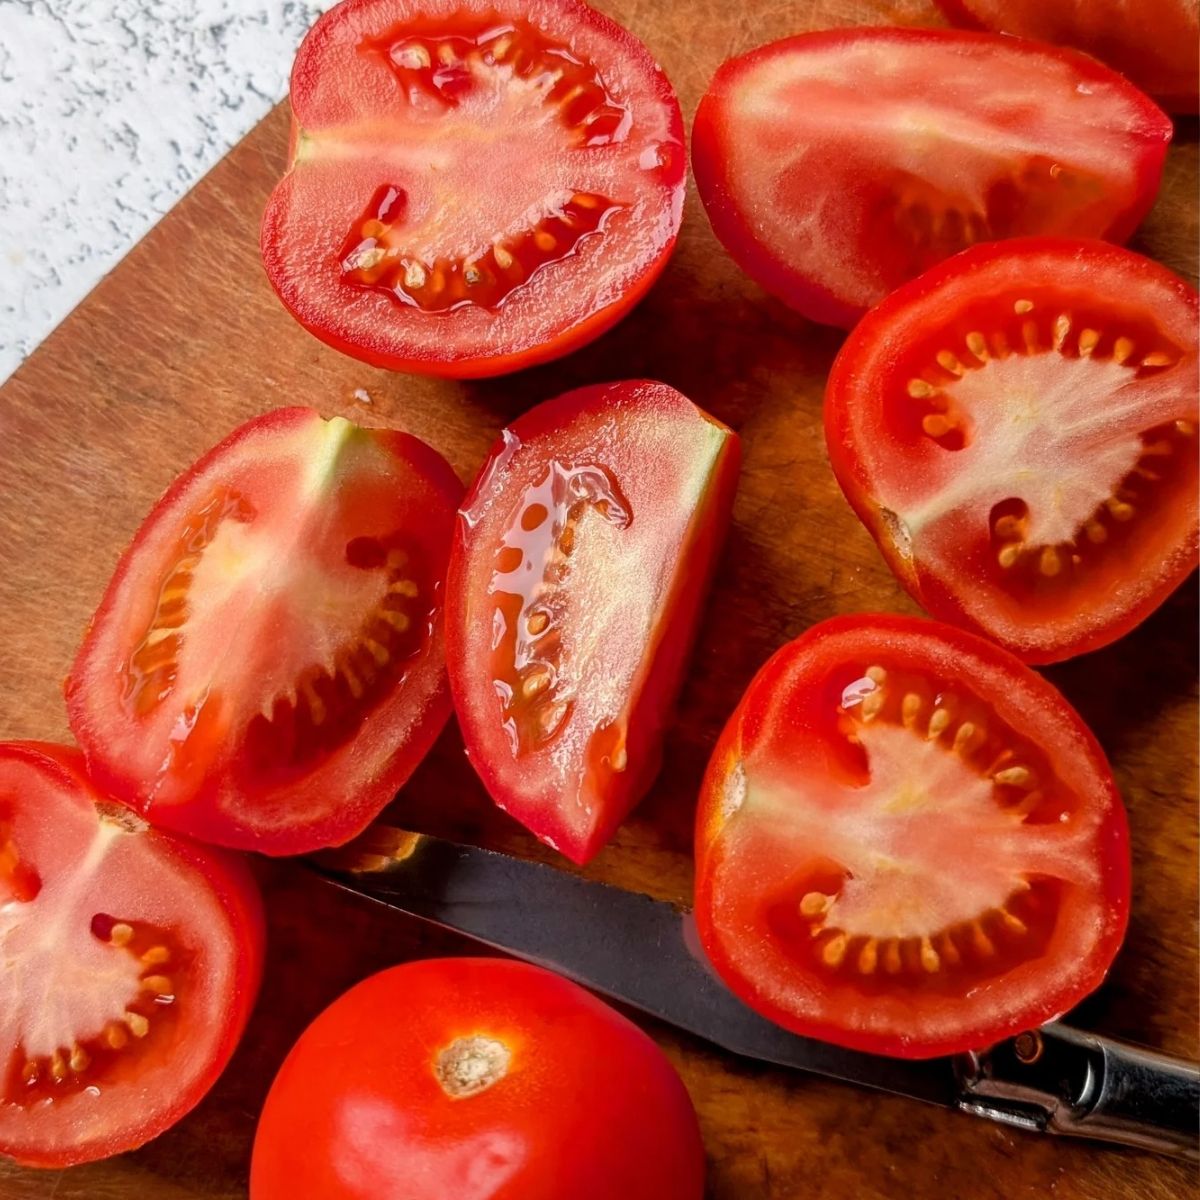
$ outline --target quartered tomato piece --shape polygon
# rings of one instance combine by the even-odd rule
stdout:
[[[156,823],[219,844],[284,855],[339,844],[361,831],[398,790],[431,745],[449,714],[441,625],[441,590],[460,486],[449,465],[422,441],[398,431],[362,428],[300,408],[278,410],[239,428],[177,480],[152,511],[121,558],[76,660],[67,688],[70,723],[94,779]]]
[[[1103,753],[1076,713],[1052,686],[997,646],[951,627],[897,616],[853,616],[825,621],[776,653],[755,677],[724,731],[709,766],[698,811],[696,917],[704,947],[722,977],[749,1005],[797,1033],[868,1051],[917,1059],[982,1047],[1061,1015],[1101,983],[1124,936],[1131,894],[1126,815]]]
[[[415,1200],[699,1200],[704,1193],[704,1153],[695,1113],[680,1078],[656,1044],[631,1022],[573,983],[535,966],[496,959],[475,958],[416,961],[376,974],[340,997],[305,1031],[282,1065],[264,1107],[255,1140],[250,1183],[250,1200],[373,1200],[385,1196]]]
[[[830,456],[841,486],[903,583],[931,614],[981,630],[1030,662],[1052,662],[1105,645],[1125,633],[1154,610],[1197,564],[1197,293],[1163,266],[1105,243],[1031,239],[975,248],[936,268],[882,302],[848,338],[830,374],[824,415]]]
[[[1152,95],[1169,111],[1195,113],[1200,102],[1200,6],[1193,0],[1041,0],[938,0],[938,4],[952,21],[1082,49],[1122,73],[1141,88]]]
[[[642,381],[586,387],[541,404],[506,429],[463,506],[450,563],[447,604],[448,658],[452,691],[469,756],[495,801],[546,842],[579,863],[593,857],[649,785],[658,769],[661,740],[730,511],[740,457],[738,437],[667,385]]]
[[[253,880],[239,861],[148,828],[133,812],[98,795],[84,776],[81,755],[63,747],[26,743],[0,744],[0,1151],[30,1166],[57,1167],[94,1160],[139,1146],[174,1124],[201,1099],[232,1055],[249,1015],[261,976],[263,937],[261,906]]]
[[[268,202],[262,228],[262,250],[268,276],[286,306],[309,331],[336,348],[382,367],[458,377],[493,375],[563,355],[609,328],[640,299],[666,263],[680,224],[686,170],[681,113],[671,86],[640,41],[578,0],[344,0],[318,20],[298,52],[292,75],[293,128],[290,169]]]
[[[1085,55],[1011,37],[928,29],[837,29],[785,39],[723,64],[697,109],[692,160],[699,190],[715,232],[741,267],[763,287],[814,320],[849,327],[870,307],[907,279],[973,243],[1030,234],[1068,234],[1124,241],[1147,212],[1156,194],[1173,125],[1163,112],[1123,78]]]

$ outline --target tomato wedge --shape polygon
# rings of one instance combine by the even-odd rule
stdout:
[[[671,254],[681,219],[686,167],[681,113],[670,83],[635,36],[578,0],[344,0],[318,20],[300,48],[292,73],[293,128],[290,169],[271,197],[263,219],[261,243],[266,272],[285,305],[310,332],[340,350],[382,367],[460,377],[495,375],[562,355],[596,337],[622,317],[648,289]]]
[[[364,828],[395,793],[428,750],[449,715],[441,623],[441,590],[460,485],[448,464],[424,443],[398,431],[362,428],[300,408],[274,411],[239,428],[176,481],[147,518],[119,562],[66,683],[70,724],[97,782],[157,824],[215,843],[273,854],[299,853],[346,841]]]
[[[1124,634],[1157,607],[1197,564],[1198,313],[1196,292],[1158,263],[1101,242],[1031,239],[974,248],[935,268],[876,307],[847,339],[828,380],[824,420],[830,457],[842,488],[902,582],[931,614],[984,632],[1029,662],[1052,662],[1103,646]]]
[[[1195,113],[1200,105],[1200,9],[1195,0],[1069,0],[936,0],[948,18],[957,23],[1010,33],[1082,49],[1122,73],[1171,112]]]
[[[463,506],[451,557],[447,601],[448,663],[455,704],[471,760],[497,804],[577,863],[592,858],[647,788],[658,770],[661,741],[730,511],[741,454],[737,436],[667,385],[639,380],[579,389],[537,406],[504,431]]]
[[[130,810],[95,793],[76,750],[32,743],[0,744],[0,1132],[0,1152],[30,1166],[59,1167],[98,1159],[143,1145],[190,1111],[224,1068],[241,1036],[258,988],[263,959],[263,921],[258,893],[247,870],[235,859],[149,828]]]
[[[1025,234],[1069,234],[1123,241],[1132,233],[1154,200],[1173,126],[1164,113],[1122,77],[1087,56],[1010,37],[930,29],[837,29],[785,39],[723,64],[700,104],[694,127],[693,162],[698,188],[714,230],[739,265],[760,285],[814,320],[848,327],[896,286],[970,244]]]
[[[776,653],[753,680],[718,742],[704,782],[697,821],[696,917],[704,947],[722,977],[749,1005],[795,1032],[858,1049],[916,1059],[980,1048],[1059,1016],[1101,983],[1123,939],[1131,894],[1126,815],[1103,752],[1075,712],[1052,686],[1004,651],[971,634],[927,621],[893,616],[852,616],[824,621]]]
[[[474,958],[414,961],[374,975],[340,997],[305,1031],[284,1062],[267,1098],[255,1140],[250,1183],[250,1200],[373,1200],[384,1196],[417,1200],[700,1200],[704,1192],[704,1153],[695,1113],[682,1082],[658,1046],[635,1025],[581,988],[542,968],[500,959]]]

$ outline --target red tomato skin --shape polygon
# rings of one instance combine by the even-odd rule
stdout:
[[[638,37],[606,15],[580,0],[554,0],[554,5],[589,27],[601,31],[652,81],[657,100],[670,114],[670,134],[680,150],[661,178],[670,198],[669,230],[660,239],[655,258],[618,299],[537,344],[507,348],[502,345],[488,348],[487,353],[470,355],[447,353],[437,332],[435,315],[428,338],[391,339],[385,330],[376,340],[343,336],[311,307],[304,285],[291,280],[291,267],[281,249],[282,231],[286,218],[286,175],[269,198],[260,230],[260,251],[269,280],[285,307],[303,328],[333,349],[382,369],[456,379],[488,378],[515,372],[565,356],[595,340],[623,319],[641,300],[661,275],[674,249],[682,216],[686,177],[685,135],[682,115],[674,88]],[[301,46],[290,81],[293,110],[289,139],[289,163],[293,162],[302,130],[294,110],[317,85]],[[379,6],[379,0],[344,0],[319,18],[305,39],[317,44],[327,36],[332,21],[353,18],[355,10]]]
[[[868,309],[839,299],[826,288],[782,262],[748,230],[731,197],[721,141],[725,102],[739,73],[775,56],[787,54],[793,46],[807,48],[831,47],[874,35],[886,40],[929,45],[970,39],[995,41],[1007,47],[1023,44],[1040,54],[1049,54],[1073,65],[1083,79],[1098,79],[1112,83],[1115,73],[1088,55],[1019,38],[966,30],[885,27],[878,29],[834,29],[804,34],[774,42],[727,61],[718,70],[697,108],[692,130],[692,168],[713,232],[741,269],[768,292],[813,321],[851,330]],[[1127,211],[1118,214],[1104,238],[1120,244],[1129,238],[1153,205],[1173,128],[1169,119],[1131,84],[1128,95],[1141,101],[1148,122],[1159,125],[1161,137],[1142,146],[1138,162],[1139,184],[1138,195]]]
[[[256,1134],[250,1181],[251,1200],[289,1200],[304,1193],[328,1200],[370,1200],[389,1193],[385,1181],[402,1181],[407,1200],[701,1200],[705,1158],[694,1111],[682,1082],[657,1045],[636,1026],[576,985],[541,968],[497,958],[421,960],[392,968],[359,983],[316,1018],[289,1053],[268,1095]],[[451,1098],[433,1072],[438,1054],[457,1039],[477,1036],[499,1041],[511,1051],[507,1074],[479,1093]]]
[[[858,1050],[901,1058],[924,1059],[984,1048],[1010,1036],[1055,1020],[1102,984],[1120,947],[1128,927],[1131,892],[1131,866],[1127,815],[1104,751],[1090,730],[1057,689],[1011,654],[985,639],[959,629],[928,620],[889,614],[852,614],[823,620],[775,652],[755,675],[719,738],[703,780],[697,811],[695,846],[696,875],[694,912],[700,939],[708,958],[728,986],[752,1009],[794,1033]],[[820,658],[823,643],[854,641],[867,632],[880,643],[935,638],[962,660],[976,659],[1011,677],[1013,687],[1064,728],[1089,763],[1101,800],[1110,810],[1102,847],[1103,889],[1113,920],[1095,950],[1088,986],[1073,993],[1047,987],[1038,1004],[1030,1007],[1020,1021],[990,1026],[984,1024],[961,1035],[939,1040],[917,1040],[906,1032],[888,1036],[844,1027],[833,1012],[823,1020],[803,1019],[771,1000],[762,984],[734,968],[713,916],[722,899],[713,886],[723,855],[722,841],[724,785],[734,764],[740,764],[761,735],[782,684],[799,658]],[[821,736],[804,712],[795,714],[796,731]]]
[[[209,778],[187,805],[154,805],[144,780],[130,775],[99,733],[93,730],[87,695],[81,682],[94,652],[95,630],[114,616],[120,586],[136,567],[139,549],[156,514],[170,509],[189,484],[245,441],[263,431],[284,430],[312,419],[314,410],[296,407],[273,410],[240,426],[177,477],[145,519],[117,565],[100,604],[89,622],[71,672],[64,685],[69,725],[83,751],[89,775],[104,791],[116,796],[157,826],[209,844],[279,856],[293,855],[345,843],[362,831],[397,793],[434,744],[453,711],[444,670],[444,639],[442,609],[438,609],[431,643],[423,655],[438,679],[429,689],[420,720],[413,723],[411,737],[393,747],[360,786],[323,820],[269,834],[232,825],[220,801],[223,778]],[[415,437],[394,429],[371,428],[370,434],[400,457],[414,464],[439,493],[442,503],[451,513],[462,494],[462,485],[443,456]],[[296,803],[305,800],[307,779],[283,789]]]
[[[43,1152],[34,1147],[11,1148],[0,1144],[0,1152],[27,1167],[56,1169],[96,1161],[139,1148],[178,1122],[198,1104],[224,1069],[239,1044],[259,992],[265,954],[265,920],[259,888],[241,857],[148,827],[141,834],[185,869],[201,874],[215,893],[237,938],[238,966],[236,985],[226,1009],[227,1016],[210,1070],[198,1088],[163,1107],[149,1120],[136,1121],[109,1136],[82,1142],[70,1148]],[[18,760],[66,790],[78,793],[81,802],[117,809],[124,807],[98,792],[87,773],[82,754],[72,747],[29,741],[0,744],[0,757]]]
[[[716,562],[729,526],[741,459],[740,443],[733,431],[704,503],[711,516],[691,545],[692,586],[682,589],[668,633],[655,648],[653,670],[629,725],[629,769],[621,773],[606,800],[600,819],[583,839],[553,811],[534,807],[494,719],[475,716],[478,665],[467,642],[472,622],[470,600],[477,583],[472,570],[476,547],[471,522],[464,517],[491,493],[495,465],[506,458],[513,437],[519,445],[538,443],[583,416],[622,401],[622,388],[667,388],[649,381],[626,381],[577,389],[536,406],[516,420],[494,446],[461,507],[448,573],[446,614],[448,635],[447,660],[452,692],[471,763],[495,802],[542,840],[581,866],[601,850],[656,778],[661,764],[662,740],[680,687]],[[695,407],[676,393],[691,411]]]
[[[935,619],[950,622],[994,641],[1029,665],[1051,664],[1102,648],[1123,637],[1156,610],[1194,570],[1200,546],[1200,530],[1194,518],[1169,571],[1165,572],[1162,582],[1138,603],[1086,634],[1033,650],[1003,640],[970,616],[944,584],[901,552],[871,491],[871,485],[855,452],[849,426],[846,398],[857,379],[855,348],[885,329],[898,313],[955,278],[1008,255],[1034,254],[1057,249],[1088,254],[1093,262],[1137,263],[1143,273],[1170,277],[1181,299],[1200,317],[1196,291],[1155,262],[1105,242],[1072,242],[1066,239],[1032,238],[985,244],[961,252],[896,290],[870,312],[839,351],[828,378],[823,412],[827,447],[833,471],[850,505],[871,534],[895,576],[913,598]]]

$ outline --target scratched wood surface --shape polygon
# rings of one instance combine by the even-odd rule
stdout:
[[[874,609],[914,611],[839,493],[826,461],[819,419],[823,382],[842,335],[810,325],[761,293],[724,256],[691,192],[678,251],[646,302],[616,330],[563,362],[493,382],[456,384],[378,372],[325,348],[297,327],[278,304],[258,267],[257,218],[284,161],[287,115],[279,110],[254,131],[125,259],[0,392],[0,737],[67,738],[59,685],[120,548],[170,478],[237,423],[277,405],[304,403],[366,423],[396,423],[436,445],[470,479],[500,426],[533,403],[589,381],[649,375],[675,385],[742,433],[747,457],[733,525],[656,789],[588,870],[593,877],[679,901],[690,896],[692,811],[699,777],[716,734],[756,667],[782,642],[831,614]],[[1151,1200],[1189,1194],[1193,1172],[1155,1156],[1043,1140],[905,1100],[735,1061],[663,1027],[646,1023],[686,1080],[701,1119],[710,1162],[710,1196],[722,1200],[931,1197]],[[1090,722],[1113,760],[1131,817],[1135,871],[1132,926],[1108,983],[1075,1014],[1078,1024],[1185,1055],[1197,1056],[1196,577],[1121,644],[1048,672]],[[213,1200],[244,1195],[256,1113],[283,1054],[309,1020],[348,985],[387,964],[417,956],[469,952],[468,945],[339,895],[294,864],[260,863],[272,934],[266,984],[243,1045],[217,1086],[188,1119],[137,1153],[66,1172],[31,1173],[0,1162],[3,1200]],[[643,37],[677,84],[688,121],[712,71],[727,56],[799,29],[870,21],[937,22],[925,0],[821,0],[790,5],[676,4],[669,0],[607,0],[601,5]],[[554,857],[487,803],[451,726],[392,811],[405,824],[545,860]],[[1135,245],[1195,279],[1197,151],[1195,122],[1179,128],[1162,195]]]

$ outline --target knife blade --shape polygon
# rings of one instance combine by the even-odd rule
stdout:
[[[979,1053],[922,1060],[902,1060],[855,1051],[792,1034],[749,1009],[715,975],[700,947],[690,912],[682,907],[506,854],[378,825],[346,847],[314,856],[309,864],[337,886],[558,973],[743,1058],[801,1070],[967,1112],[1026,1129],[1117,1141],[1197,1159],[1197,1129],[1200,1125],[1200,1071],[1193,1063],[1052,1024]]]

